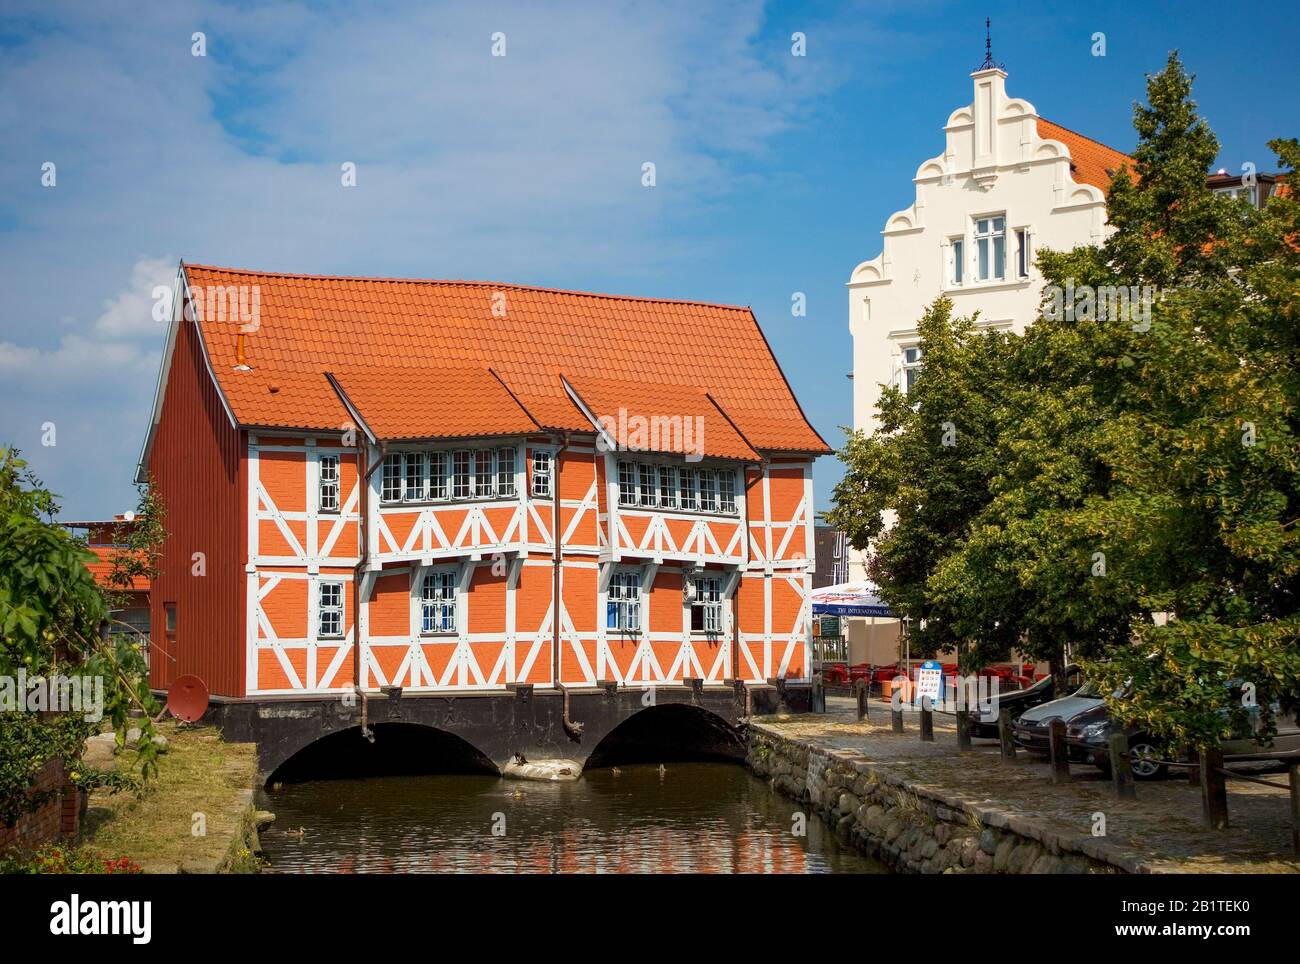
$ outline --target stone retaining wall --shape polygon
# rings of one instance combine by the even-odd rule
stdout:
[[[1130,855],[1119,853],[1103,839],[1081,834],[1059,834],[1036,822],[986,806],[974,806],[933,788],[916,786],[845,752],[827,751],[752,724],[747,729],[747,763],[756,776],[765,779],[786,796],[807,805],[835,829],[840,839],[898,872],[923,873],[1110,873],[1143,871]]]

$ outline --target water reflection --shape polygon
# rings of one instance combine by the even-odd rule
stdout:
[[[880,866],[841,846],[817,818],[808,819],[806,837],[795,836],[796,807],[737,765],[714,763],[676,763],[664,770],[648,765],[589,771],[575,783],[527,783],[473,775],[408,776],[290,783],[263,802],[278,815],[275,825],[263,834],[262,843],[275,872],[387,872],[636,873],[641,872],[764,873],[884,872]]]

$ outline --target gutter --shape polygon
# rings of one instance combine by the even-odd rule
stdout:
[[[560,683],[561,647],[561,615],[563,608],[561,588],[562,545],[561,514],[560,454],[568,447],[570,439],[569,432],[554,437],[557,445],[552,462],[552,498],[553,506],[552,523],[553,561],[552,674],[553,684],[563,696],[562,725],[566,734],[575,743],[580,741],[585,724],[569,719],[569,693]]]
[[[377,447],[380,456],[372,466],[369,462],[369,445],[364,435],[357,438],[357,456],[361,537],[360,542],[359,560],[353,571],[353,591],[354,689],[362,703],[362,733],[370,733],[366,724],[366,696],[361,686],[362,640],[360,624],[361,598],[364,576],[369,554],[369,483],[375,471],[383,464],[386,444],[380,440]]]

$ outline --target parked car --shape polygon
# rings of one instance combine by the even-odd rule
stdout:
[[[1073,750],[1078,750],[1085,762],[1093,764],[1105,772],[1110,772],[1109,738],[1120,726],[1111,719],[1108,708],[1104,704],[1072,720],[1067,727],[1067,740]],[[1256,735],[1260,728],[1258,708],[1251,711],[1250,731],[1236,733],[1220,745],[1226,762],[1232,762],[1232,756],[1246,756],[1269,751],[1300,752],[1300,725],[1294,715],[1282,713],[1276,704],[1272,709],[1276,717],[1277,731],[1269,747],[1261,746]],[[1131,769],[1136,779],[1151,780],[1165,776],[1168,768],[1161,760],[1171,759],[1166,749],[1141,728],[1127,728]]]
[[[1055,693],[1055,679],[1049,675],[1035,683],[1008,691],[1004,688],[1010,683],[1027,682],[1026,678],[1015,676],[1004,677],[1000,674],[993,674],[999,676],[999,689],[997,701],[968,715],[971,735],[977,737],[998,738],[998,716],[1001,708],[1009,708],[1013,723],[1027,710],[1053,700]],[[1066,667],[1067,687],[1070,691],[1078,690],[1082,683],[1082,672],[1075,664]]]
[[[1050,753],[1049,729],[1051,720],[1060,718],[1068,725],[1078,716],[1104,704],[1101,692],[1092,683],[1086,683],[1069,696],[1041,703],[1024,711],[1013,724],[1013,739],[1017,745],[1032,752]],[[1082,760],[1082,748],[1071,748],[1071,757]]]

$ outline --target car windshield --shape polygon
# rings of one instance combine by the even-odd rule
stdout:
[[[1072,696],[1084,698],[1100,699],[1103,698],[1103,694],[1094,682],[1085,682]]]

